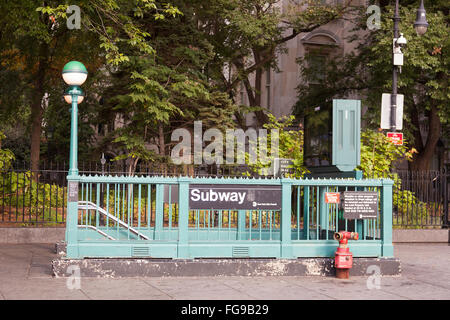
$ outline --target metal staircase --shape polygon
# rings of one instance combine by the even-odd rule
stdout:
[[[147,240],[151,240],[149,237],[143,234],[123,221],[119,219],[94,203],[89,201],[78,201],[78,210],[95,210],[107,217],[111,220],[117,223],[128,230],[132,233],[141,238]],[[97,227],[89,225],[80,225],[77,227],[82,227],[86,228],[86,227],[96,231],[111,240],[116,240],[99,229]]]

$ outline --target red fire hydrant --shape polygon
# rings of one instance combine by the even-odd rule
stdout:
[[[347,245],[349,240],[358,240],[359,236],[356,232],[341,231],[334,234],[334,239],[339,241],[339,245],[335,254],[335,259],[336,277],[340,279],[349,279],[349,271],[352,266],[352,254],[349,250]]]

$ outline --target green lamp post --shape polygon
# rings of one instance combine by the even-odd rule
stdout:
[[[78,104],[84,100],[84,94],[80,87],[86,80],[88,73],[84,65],[77,61],[71,61],[65,65],[62,72],[62,76],[64,80],[69,87],[64,94],[64,98],[66,102],[72,105],[71,112],[71,127],[70,150],[69,170],[68,175],[71,176],[78,176],[78,166],[77,162],[78,146],[77,126],[78,114]]]
[[[70,151],[69,170],[67,179],[68,181],[68,196],[67,207],[66,232],[67,256],[74,257],[78,255],[77,248],[78,201],[78,185],[79,181],[77,156],[78,152],[78,137],[77,132],[78,128],[78,104],[84,100],[84,94],[80,87],[86,80],[88,73],[85,67],[82,63],[75,61],[71,61],[65,65],[62,72],[62,76],[64,80],[69,86],[64,94],[64,98],[67,103],[71,104],[71,124]]]

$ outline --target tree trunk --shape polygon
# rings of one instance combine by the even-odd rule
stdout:
[[[257,70],[255,76],[255,89],[251,86],[250,82],[247,78],[243,79],[249,101],[249,105],[253,107],[261,105],[261,93],[260,88],[261,90],[262,72],[259,70]],[[263,124],[267,123],[268,119],[267,115],[262,111],[255,111],[255,115],[257,120],[257,126],[261,128]]]
[[[255,103],[251,106],[261,106],[261,100],[262,78],[263,72],[262,68],[258,68],[255,72],[255,86],[253,103]],[[266,122],[267,124],[268,119],[267,115],[262,111],[255,111],[255,115],[257,120],[257,123],[258,127],[262,127]],[[255,50],[253,55],[255,59],[256,64],[260,63],[262,59],[257,52],[256,53]]]
[[[35,172],[39,171],[40,148],[43,112],[42,104],[45,93],[45,77],[48,66],[48,59],[49,49],[47,43],[42,43],[40,46],[40,52],[38,64],[38,69],[35,82],[35,90],[32,98],[31,113],[31,152],[30,156],[31,166],[31,170]]]
[[[438,142],[440,137],[441,129],[441,124],[440,120],[436,106],[432,105],[428,119],[429,128],[427,140],[425,145],[421,149],[415,148],[419,151],[415,156],[410,164],[410,170],[415,171],[421,171],[430,169],[431,161]],[[421,144],[422,143],[418,143],[416,147],[420,148]]]
[[[413,101],[411,104],[411,110],[410,115],[411,121],[413,125],[416,128],[413,130],[414,142],[414,147],[418,152],[422,152],[424,148],[424,145],[420,129],[420,122],[419,120],[420,114],[416,104]]]
[[[254,107],[261,106],[261,98],[262,78],[263,72],[262,67],[254,69],[255,77],[255,84],[253,88],[250,82],[248,74],[242,78],[246,91],[249,102],[249,106]],[[266,114],[262,111],[254,111],[257,121],[257,126],[261,127],[268,122],[268,118]],[[255,66],[263,61],[259,53],[254,50],[253,54],[255,61]],[[241,60],[237,60],[233,62],[235,66],[238,70],[244,70],[244,62]],[[229,87],[230,91],[233,88]]]
[[[34,100],[35,100],[32,106],[31,117],[32,128],[31,129],[31,152],[30,157],[31,165],[31,169],[34,173],[39,170],[40,150],[41,127],[42,119],[43,114],[41,104],[41,99],[38,100],[39,97],[35,97]]]
[[[161,156],[165,156],[165,142],[163,129],[163,125],[164,124],[160,123],[158,128],[159,134],[159,151]]]
[[[129,163],[128,172],[128,176],[134,176],[139,159],[137,156],[136,158],[130,159]]]

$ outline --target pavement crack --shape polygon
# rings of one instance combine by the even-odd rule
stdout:
[[[174,297],[167,293],[163,291],[157,287],[146,281],[144,280],[146,279],[139,279],[143,282],[154,289],[155,289],[160,292],[169,297],[170,297],[171,300],[176,300],[175,297]]]
[[[300,285],[298,283],[294,282],[292,282],[292,284],[301,288],[312,291],[318,294],[323,295],[333,300],[338,300],[337,298],[330,296],[324,293],[314,289],[311,289],[311,288]]]
[[[27,269],[26,275],[26,279],[29,279],[30,277],[30,273],[32,265],[33,259],[33,255],[34,255],[33,251],[30,251],[31,255]]]
[[[79,289],[79,290],[83,295],[87,297],[88,300],[93,300],[90,296],[85,293],[82,289]]]
[[[220,282],[220,283],[229,288],[237,291],[243,294],[248,296],[253,299],[257,300],[261,300],[259,299],[258,298],[251,295],[237,288],[233,287],[220,279],[216,279],[216,281]]]
[[[448,290],[449,292],[450,290],[450,288],[440,285],[430,282],[419,279],[412,277],[408,277],[408,279],[409,279],[420,282],[433,286]]]
[[[404,296],[395,292],[390,291],[385,289],[379,289],[382,291],[393,295],[396,296],[403,298],[407,300],[414,300],[414,299]]]

